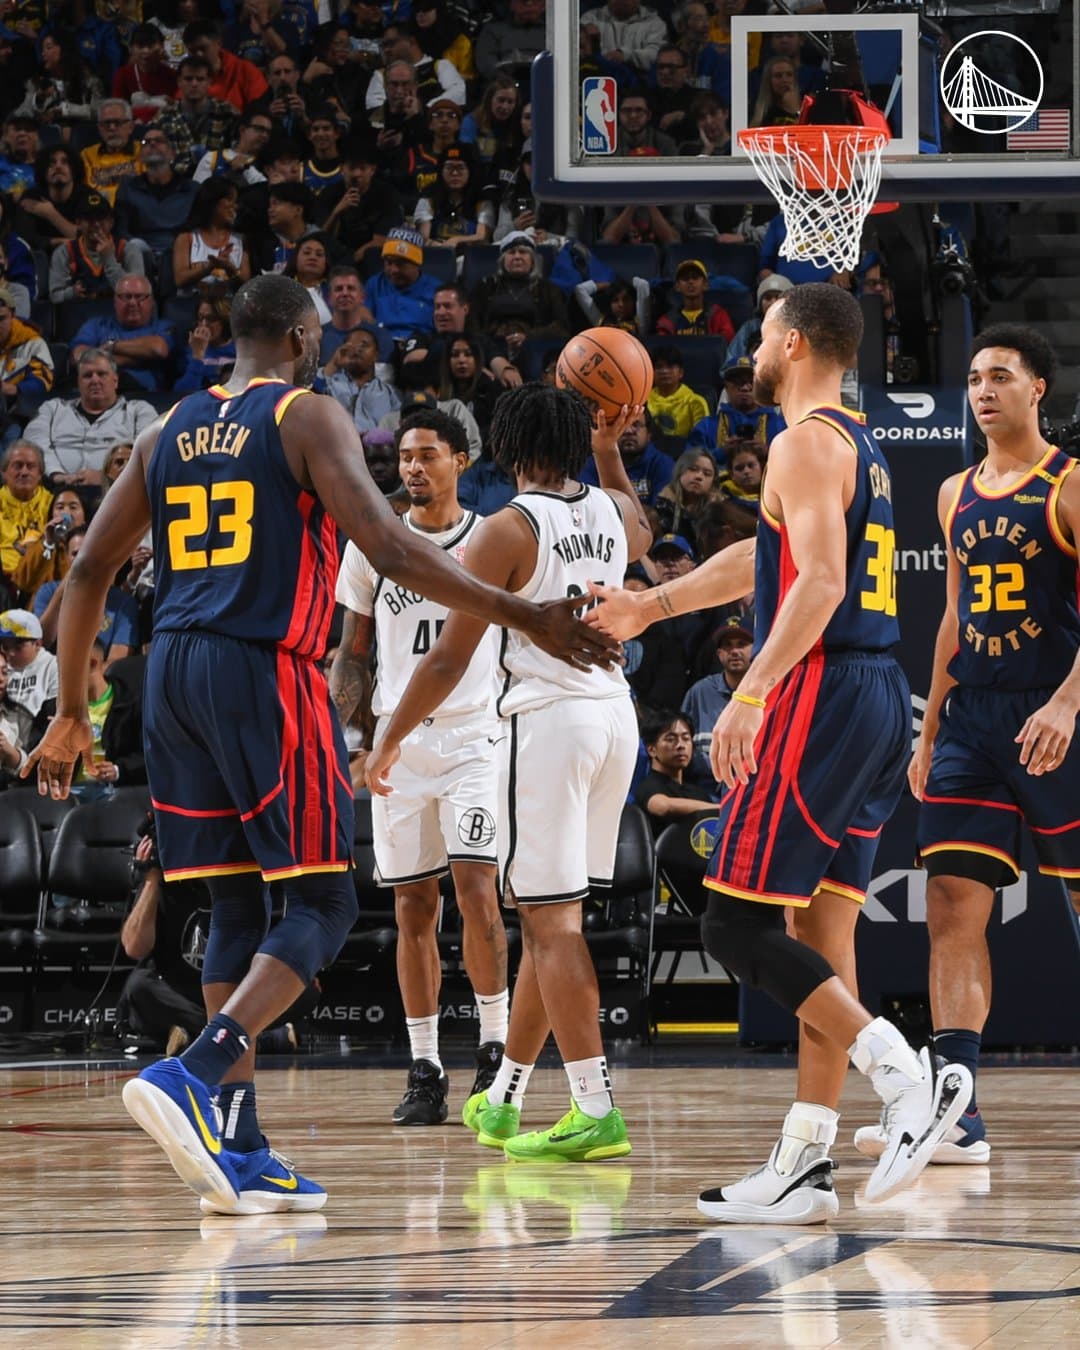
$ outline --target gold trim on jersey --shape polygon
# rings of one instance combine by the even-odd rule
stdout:
[[[1053,476],[1045,474],[1045,467],[1050,458],[1057,453],[1057,446],[1050,446],[1038,462],[1021,478],[1004,489],[992,490],[979,486],[979,469],[981,465],[976,467],[971,480],[973,489],[978,496],[986,500],[999,500],[1014,495],[1029,483],[1036,477],[1041,477],[1046,481],[1055,482]]]
[[[947,511],[944,530],[946,542],[951,544],[951,528],[959,507],[960,499],[966,485],[976,470],[976,466],[966,470],[961,474],[952,502]]]
[[[1068,540],[1059,521],[1057,507],[1061,489],[1066,479],[1077,466],[1077,460],[1070,459],[1062,468],[1061,472],[1054,478],[1047,499],[1045,508],[1047,524],[1053,541],[1066,556],[1075,559],[1079,556],[1076,545]]]

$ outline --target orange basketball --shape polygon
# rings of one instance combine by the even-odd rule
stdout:
[[[556,382],[561,387],[575,390],[586,400],[592,411],[603,411],[609,424],[619,416],[623,405],[645,404],[652,387],[653,367],[648,351],[634,336],[622,329],[611,327],[596,327],[584,331],[570,339],[559,355],[556,368]]]

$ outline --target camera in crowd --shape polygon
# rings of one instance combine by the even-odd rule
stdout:
[[[1043,415],[1040,419],[1040,430],[1043,437],[1047,442],[1076,457],[1080,457],[1080,418],[1058,426],[1053,426]]]

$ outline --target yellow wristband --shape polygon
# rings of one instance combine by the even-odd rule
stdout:
[[[765,700],[741,693],[737,690],[732,693],[732,699],[756,708],[765,709],[767,705]]]

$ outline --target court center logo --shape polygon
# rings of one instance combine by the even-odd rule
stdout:
[[[940,91],[943,103],[954,119],[965,128],[978,134],[998,136],[1018,129],[1038,111],[1044,89],[1043,69],[1035,51],[1021,38],[1001,30],[986,30],[969,35],[951,49],[941,68]]]
[[[458,821],[457,830],[461,843],[472,849],[485,847],[491,844],[495,837],[495,820],[485,808],[472,808],[462,813]]]

